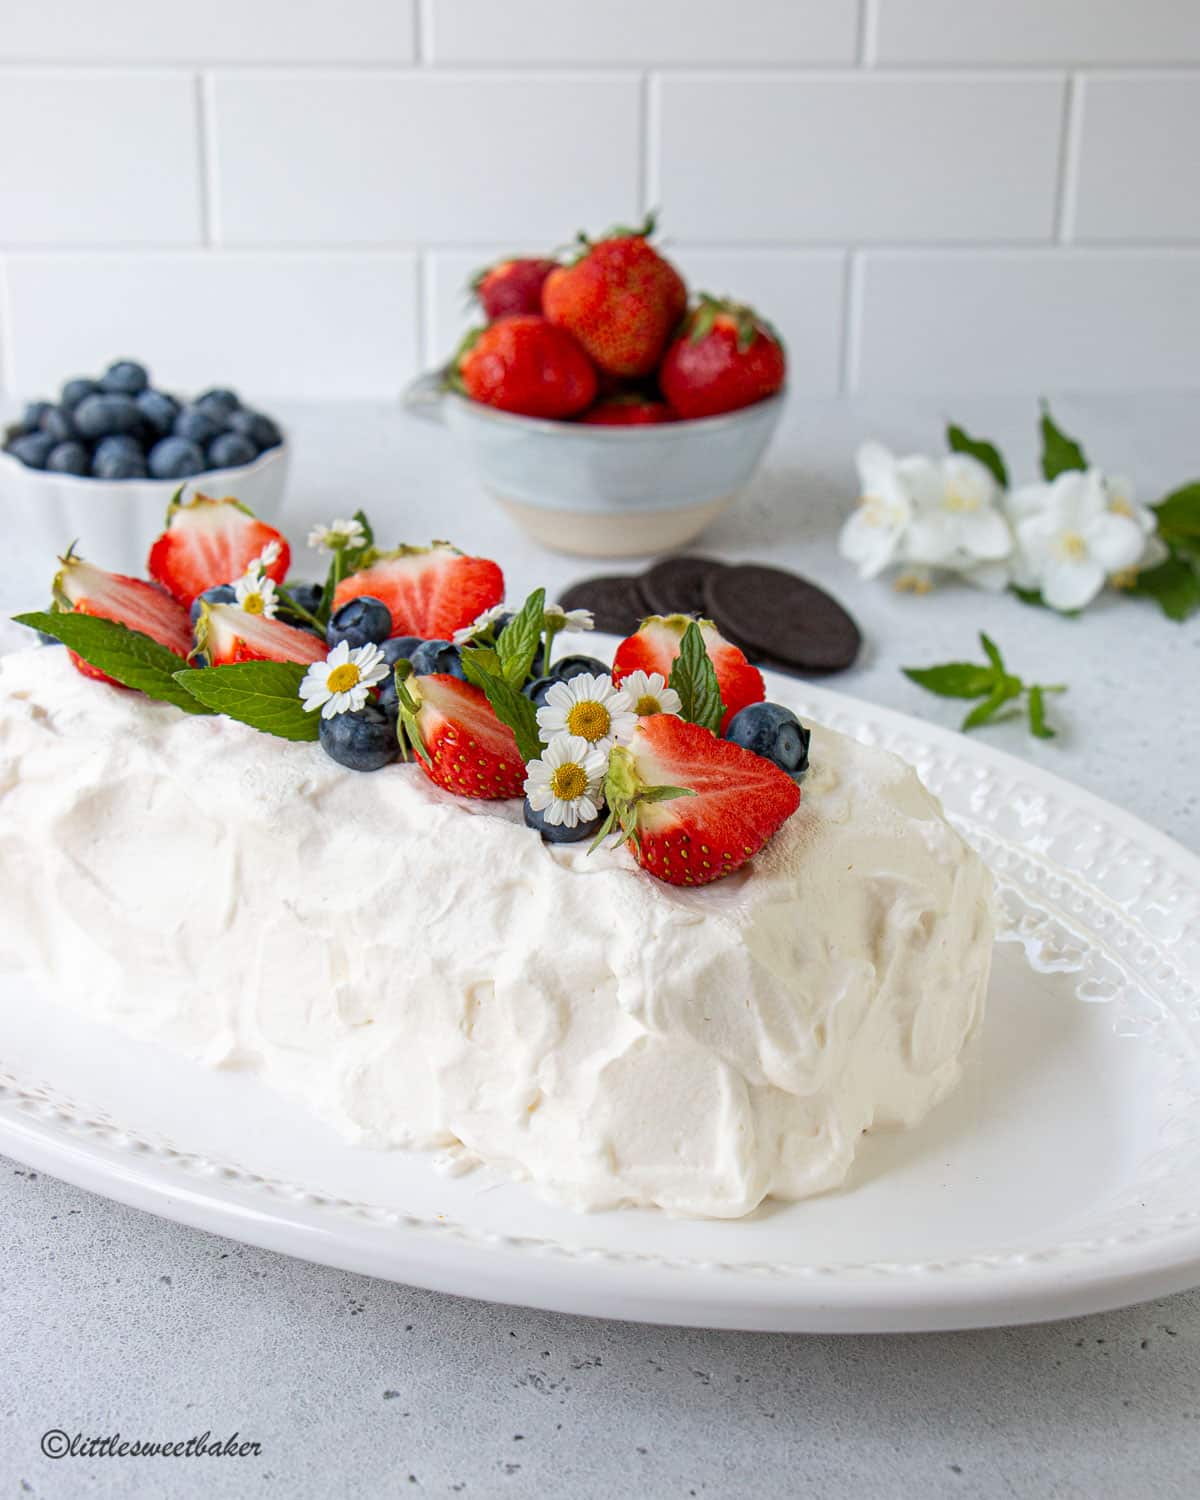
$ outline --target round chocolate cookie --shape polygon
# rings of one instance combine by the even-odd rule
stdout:
[[[726,565],[714,559],[698,556],[669,556],[652,565],[640,578],[640,589],[650,607],[657,614],[703,614],[706,609],[704,590],[705,581],[711,574],[723,569]]]
[[[845,609],[821,588],[791,573],[765,565],[735,565],[710,573],[704,587],[706,609],[722,633],[759,650],[767,662],[807,672],[834,672],[851,666],[862,644],[859,629]]]
[[[559,601],[565,609],[588,609],[594,614],[596,630],[626,636],[636,631],[644,617],[652,612],[640,589],[639,580],[631,575],[611,575],[582,580],[572,585],[559,596]]]

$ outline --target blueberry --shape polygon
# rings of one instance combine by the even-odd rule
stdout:
[[[788,708],[769,702],[758,702],[748,705],[732,717],[725,732],[728,740],[769,760],[789,774],[798,775],[807,768],[811,733]]]
[[[263,414],[246,409],[237,409],[228,416],[228,428],[249,439],[260,452],[278,446],[282,443],[282,434],[273,420]]]
[[[202,446],[207,445],[220,433],[224,426],[224,421],[193,405],[183,407],[177,416],[172,430],[175,436]]]
[[[358,771],[375,771],[394,761],[400,753],[395,724],[379,706],[369,704],[357,712],[344,712],[329,719],[320,719],[319,734],[321,746],[330,757],[347,768]]]
[[[93,460],[103,457],[106,461],[121,455],[134,459],[145,460],[145,453],[142,445],[133,434],[116,434],[100,440],[94,449]]]
[[[7,450],[23,464],[27,467],[35,469],[45,469],[49,455],[56,445],[55,439],[51,435],[39,431],[20,435],[12,440],[7,446]]]
[[[203,452],[196,443],[179,436],[163,437],[150,451],[148,460],[150,472],[155,478],[169,479],[174,478],[185,478],[203,471],[205,464]]]
[[[232,584],[223,584],[210,587],[202,591],[193,602],[190,608],[190,618],[194,627],[200,616],[202,601],[211,604],[233,603],[236,599],[236,590]]]
[[[310,614],[316,614],[321,605],[324,592],[323,586],[318,583],[300,583],[295,585],[289,585],[288,590],[291,596],[299,606]]]
[[[84,377],[79,377],[68,380],[62,387],[60,399],[60,404],[69,411],[73,411],[76,406],[86,397],[99,391],[100,387],[95,380]]]
[[[250,463],[256,458],[258,449],[246,438],[234,432],[225,432],[218,435],[208,446],[207,455],[210,467],[220,469],[240,467]]]
[[[137,429],[142,419],[138,406],[131,396],[123,394],[97,393],[88,396],[81,401],[72,414],[75,425],[81,435],[88,438],[98,438],[113,434],[130,433]]]
[[[579,822],[573,827],[549,824],[546,820],[546,814],[534,811],[527,798],[524,804],[524,819],[526,826],[539,832],[545,843],[558,844],[577,842],[595,835],[599,828],[606,813],[602,811],[593,819]]]
[[[91,464],[92,477],[105,480],[146,479],[148,471],[145,457],[139,448],[135,451],[125,447],[107,449],[102,442],[93,453]]]
[[[447,640],[425,640],[414,650],[410,658],[415,676],[436,674],[449,675],[465,680],[460,649]]]
[[[353,649],[369,643],[379,644],[388,639],[391,628],[391,615],[387,605],[374,596],[360,595],[351,599],[334,611],[326,627],[326,639],[331,648],[344,641]]]
[[[131,395],[135,395],[147,387],[149,378],[145,367],[134,361],[125,360],[113,362],[101,378],[99,384],[103,391]]]
[[[20,425],[21,431],[28,433],[40,431],[42,418],[46,412],[52,409],[52,403],[45,401],[35,401],[27,404]]]
[[[158,438],[170,434],[179,411],[179,403],[167,393],[152,389],[146,389],[138,393],[135,400],[144,422]]]
[[[214,418],[222,427],[226,426],[231,415],[240,408],[240,401],[236,393],[228,389],[212,388],[195,398],[194,405]]]
[[[60,406],[49,406],[42,414],[40,421],[40,430],[49,434],[59,443],[77,439],[79,435],[70,413]]]
[[[87,450],[83,444],[74,439],[56,444],[47,457],[45,466],[48,471],[84,476],[89,472],[89,458]]]
[[[535,708],[539,708],[545,705],[547,693],[550,687],[561,680],[554,676],[542,676],[532,680],[525,685],[522,691],[533,703]]]
[[[570,655],[552,663],[548,675],[559,681],[565,682],[577,676],[587,673],[598,676],[609,674],[611,670],[609,666],[595,658],[582,655]]]

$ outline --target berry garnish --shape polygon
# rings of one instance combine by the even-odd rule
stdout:
[[[504,799],[523,796],[525,767],[512,730],[498,719],[483,691],[450,675],[436,674],[405,681],[400,693],[400,722],[425,773],[439,786],[458,795],[487,799]]]
[[[674,660],[679,656],[684,634],[692,620],[685,615],[649,616],[637,631],[620,644],[614,657],[612,678],[619,686],[625,676],[634,671],[659,674],[669,683]],[[721,725],[722,733],[734,715],[749,703],[761,701],[766,696],[762,674],[749,663],[741,650],[727,641],[710,621],[697,621],[708,656],[713,664],[724,709]]]
[[[601,810],[592,819],[577,821],[573,826],[562,823],[550,823],[545,812],[535,810],[526,797],[523,814],[526,826],[538,832],[544,841],[553,844],[573,843],[594,837],[605,817]]]
[[[374,555],[369,565],[341,580],[336,589],[333,604],[335,610],[354,597],[365,593],[384,601],[391,614],[391,634],[446,640],[503,599],[504,585],[502,570],[489,559],[465,556],[447,543],[439,542],[428,548],[402,546],[394,551]]]
[[[344,640],[353,648],[369,643],[381,644],[391,633],[391,617],[387,604],[368,594],[362,594],[349,600],[334,611],[326,628],[327,643],[332,647]]]
[[[313,633],[295,627],[261,613],[249,613],[236,604],[204,602],[201,606],[195,628],[196,654],[212,667],[246,661],[280,661],[308,663],[324,660],[327,653],[326,643]]]
[[[190,500],[169,506],[166,530],[156,539],[149,553],[148,572],[187,607],[205,589],[237,580],[272,541],[280,547],[274,559],[263,571],[278,584],[286,578],[291,554],[285,536],[259,519],[233,498],[215,499],[198,494]]]
[[[448,640],[423,640],[412,650],[409,656],[414,674],[420,676],[435,674],[449,675],[465,681],[465,674],[462,664],[462,654],[460,648]]]
[[[116,622],[148,636],[180,657],[186,658],[192,646],[192,631],[186,610],[157,585],[102,569],[68,553],[54,582],[54,598],[58,607]],[[116,685],[115,680],[71,652],[71,660],[84,675]]]
[[[732,717],[725,731],[726,739],[770,761],[788,774],[799,775],[807,768],[811,734],[792,711],[781,705],[769,701],[747,705]]]
[[[378,705],[368,704],[358,711],[341,713],[329,718],[321,718],[319,728],[319,741],[326,754],[348,769],[364,772],[377,770],[398,759],[400,750],[394,719],[389,717]]]

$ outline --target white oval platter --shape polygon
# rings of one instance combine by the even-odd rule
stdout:
[[[713,1327],[824,1332],[875,1332],[999,1325],[1096,1311],[1200,1284],[1200,860],[1122,811],[982,743],[802,682],[768,674],[768,695],[808,716],[910,759],[996,873],[1004,911],[985,1030],[959,1090],[916,1131],[868,1137],[844,1189],[800,1204],[770,1204],[744,1221],[686,1221],[641,1211],[575,1215],[484,1169],[456,1177],[429,1155],[357,1149],[247,1074],[210,1072],[161,1048],[82,1021],[19,973],[0,973],[0,1152],[80,1186],[174,1220],[313,1261],[452,1293],[582,1314]]]

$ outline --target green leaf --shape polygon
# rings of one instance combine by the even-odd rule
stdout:
[[[462,664],[467,680],[484,692],[497,717],[513,731],[522,759],[527,762],[539,758],[544,749],[533,704],[521,691],[504,677],[488,670],[478,659],[482,653],[468,648],[462,651]]]
[[[125,686],[142,692],[150,698],[171,703],[188,713],[199,714],[209,712],[178,684],[178,678],[198,675],[194,669],[182,670],[182,658],[144,634],[113,621],[80,613],[54,611],[26,613],[13,617],[20,623],[55,637],[91,665]]]
[[[1009,591],[1025,605],[1046,609],[1065,619],[1077,619],[1081,616],[1082,610],[1054,610],[1052,606],[1047,603],[1040,590],[1023,588],[1015,584],[1009,584]]]
[[[529,676],[544,629],[545,588],[539,588],[529,595],[521,609],[504,627],[496,641],[495,651],[505,680],[517,687],[523,686]]]
[[[686,720],[704,726],[716,734],[719,730],[724,711],[715,669],[707,651],[699,625],[694,620],[688,624],[682,639],[680,653],[672,667],[668,685],[678,693],[681,701],[681,716]]]
[[[1005,670],[1004,663],[999,649],[986,633],[980,632],[979,638],[985,654],[998,673],[1003,674]]]
[[[1050,482],[1063,472],[1087,469],[1087,461],[1081,446],[1057,427],[1051,417],[1048,405],[1043,402],[1041,420],[1042,452],[1041,465],[1044,478]]]
[[[989,441],[971,438],[963,428],[951,423],[947,428],[947,444],[952,452],[967,454],[986,466],[1001,487],[1006,489],[1009,483],[1006,465],[998,449]]]
[[[1169,546],[1182,544],[1191,550],[1200,545],[1200,481],[1194,481],[1178,489],[1167,496],[1154,508],[1158,533]]]
[[[995,667],[966,662],[952,662],[928,668],[902,668],[903,673],[913,682],[931,692],[944,697],[967,699],[983,697],[991,693],[997,685],[997,671]]]
[[[1155,567],[1139,573],[1131,591],[1136,595],[1153,599],[1169,619],[1183,623],[1200,609],[1200,570],[1184,556],[1174,555]]]
[[[1056,733],[1048,724],[1046,720],[1043,688],[1036,684],[1030,687],[1028,695],[1028,710],[1030,730],[1035,737],[1042,739],[1053,739]]]
[[[985,723],[994,717],[1004,705],[1020,695],[1024,687],[1019,679],[1006,676],[1000,680],[987,698],[967,714],[961,727],[966,732]]]
[[[292,741],[315,741],[319,734],[320,711],[305,712],[299,696],[299,688],[308,668],[304,664],[285,662],[247,662],[176,673],[176,680],[202,704],[256,729]]]

